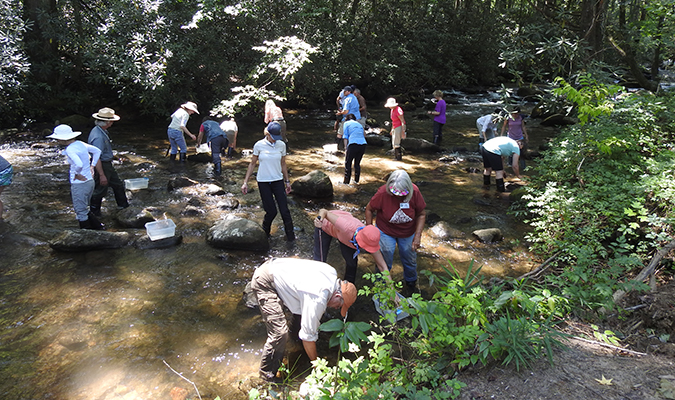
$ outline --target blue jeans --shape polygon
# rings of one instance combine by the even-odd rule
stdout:
[[[187,153],[187,145],[182,131],[174,129],[169,128],[167,131],[168,137],[170,141],[171,149],[170,154],[177,154],[179,148],[181,153]]]
[[[393,237],[381,232],[380,243],[380,249],[386,264],[390,271],[392,268],[394,251],[398,243],[399,253],[404,272],[404,280],[408,283],[413,283],[417,281],[417,274],[416,253],[412,248],[412,243],[414,238],[414,234],[406,238],[399,238]]]

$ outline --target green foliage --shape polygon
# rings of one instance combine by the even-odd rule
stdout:
[[[577,105],[579,121],[581,125],[584,125],[593,119],[601,115],[610,115],[614,104],[612,100],[621,90],[621,87],[614,85],[607,85],[601,84],[594,79],[589,73],[579,75],[577,79],[580,87],[579,90],[573,87],[560,77],[555,78],[555,83],[560,86],[552,92],[557,95],[566,97],[570,101]]]
[[[562,132],[538,163],[538,174],[532,178],[522,203],[512,210],[523,217],[534,228],[527,238],[532,244],[531,249],[545,255],[560,251],[555,263],[563,273],[548,278],[574,305],[590,310],[600,307],[612,307],[612,293],[618,289],[629,290],[646,288],[643,284],[625,280],[625,276],[645,263],[653,251],[672,239],[675,192],[672,143],[674,95],[655,96],[648,94],[621,95],[613,98],[614,89],[605,87],[589,79],[590,88],[568,89],[577,103],[586,105],[587,124],[573,127]]]
[[[333,319],[320,325],[319,330],[327,332],[334,332],[329,342],[330,348],[339,345],[342,352],[347,352],[349,349],[350,343],[354,344],[358,347],[360,347],[361,341],[366,341],[367,339],[365,332],[369,331],[371,327],[367,322],[344,322],[338,319]]]
[[[0,20],[2,24],[0,28],[0,42],[3,46],[0,50],[0,96],[4,99],[0,104],[0,125],[18,119],[23,108],[23,87],[27,79],[30,65],[27,59],[21,40],[23,34],[27,28],[25,22],[20,18],[21,12],[20,2],[11,0],[0,0]]]
[[[479,356],[484,360],[491,356],[497,359],[503,359],[503,364],[507,365],[514,362],[518,371],[522,367],[529,367],[531,361],[546,355],[552,364],[553,348],[565,346],[561,341],[565,335],[554,329],[550,319],[540,322],[536,322],[536,316],[533,312],[529,317],[519,316],[513,319],[508,311],[505,316],[500,317],[486,326],[485,331],[479,338]]]
[[[593,333],[594,337],[599,340],[612,345],[619,346],[620,342],[615,333],[609,330],[607,330],[600,332],[597,325],[592,324],[591,326],[594,332]]]
[[[410,323],[398,323],[383,316],[379,326],[364,339],[369,324],[348,323],[335,319],[321,325],[321,330],[335,332],[331,340],[332,345],[340,344],[341,352],[347,354],[332,367],[323,359],[314,360],[311,374],[305,381],[302,396],[306,399],[456,399],[465,385],[456,379],[454,371],[479,362],[487,363],[496,358],[506,364],[514,363],[518,369],[545,355],[551,360],[553,348],[563,346],[564,335],[556,331],[553,320],[564,316],[569,308],[566,299],[547,290],[525,286],[502,294],[499,287],[487,288],[481,285],[480,268],[474,269],[472,262],[464,277],[451,265],[445,269],[447,276],[437,276],[427,273],[437,290],[432,299],[424,300],[417,294],[397,305],[411,315]],[[379,274],[368,274],[364,276],[374,284],[360,289],[359,295],[377,296],[382,299],[392,299],[395,289],[391,281]],[[382,307],[397,307],[392,301]],[[360,348],[364,343],[367,347],[366,355]]]

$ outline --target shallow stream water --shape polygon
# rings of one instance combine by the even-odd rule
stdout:
[[[524,243],[525,225],[508,215],[508,196],[482,190],[481,163],[477,153],[456,153],[458,162],[438,161],[443,154],[425,155],[405,154],[402,162],[394,161],[385,148],[369,147],[363,160],[361,184],[343,185],[343,157],[323,153],[323,145],[333,143],[331,111],[286,111],[291,154],[286,158],[292,180],[319,168],[331,177],[335,193],[332,199],[319,201],[289,196],[298,239],[292,247],[286,244],[279,216],[274,222],[269,253],[218,250],[209,246],[204,239],[207,229],[229,212],[261,223],[263,214],[257,189],[244,196],[239,190],[250,158],[238,156],[223,164],[223,177],[212,178],[210,163],[171,164],[165,154],[167,144],[165,123],[132,124],[121,120],[109,130],[120,162],[116,167],[122,179],[149,177],[149,188],[128,193],[133,206],[153,207],[156,218],[172,217],[184,242],[169,249],[140,250],[134,247],[78,253],[62,253],[51,250],[46,242],[63,230],[77,227],[70,198],[66,163],[56,144],[29,134],[26,140],[0,144],[0,153],[15,166],[14,183],[1,194],[5,207],[5,222],[0,224],[0,393],[6,399],[168,399],[171,388],[179,386],[190,390],[190,398],[197,398],[194,387],[166,367],[163,360],[198,386],[202,398],[245,399],[245,380],[258,374],[259,354],[267,334],[257,311],[247,309],[242,302],[242,290],[257,266],[270,257],[286,256],[312,258],[312,221],[320,207],[345,209],[363,220],[365,206],[389,172],[401,167],[407,170],[427,201],[427,212],[436,214],[464,235],[450,241],[435,240],[425,228],[417,268],[441,274],[449,262],[463,272],[473,260],[489,276],[517,276],[530,270],[535,264]],[[443,142],[446,156],[457,147],[477,151],[476,118],[493,110],[497,104],[489,97],[456,94],[457,104],[449,104]],[[431,139],[432,123],[421,108],[407,113],[409,137]],[[239,149],[249,149],[262,135],[263,121],[240,120]],[[499,227],[506,238],[498,244],[481,244],[470,234],[474,229]],[[371,299],[360,297],[350,313],[351,320],[368,320],[377,318]],[[528,121],[532,149],[554,135],[556,130],[538,126],[537,121]],[[115,219],[116,207],[111,192],[104,201],[103,220],[110,230],[121,230]],[[200,182],[198,186],[167,192],[167,181],[175,176],[185,176]],[[375,270],[371,256],[362,256],[356,286],[366,284],[361,275]],[[342,274],[345,264],[334,244],[328,260]],[[381,123],[388,119],[388,110],[371,105],[370,116]],[[207,195],[208,184],[220,185],[227,194],[218,196]],[[327,348],[326,336],[321,337],[319,351],[324,356],[338,352]],[[223,201],[237,199],[240,205],[232,211],[221,207]],[[402,280],[402,269],[395,256],[394,279]],[[427,281],[420,275],[423,296],[432,293]],[[140,237],[145,230],[125,229]],[[196,130],[199,121],[191,121],[190,128]]]

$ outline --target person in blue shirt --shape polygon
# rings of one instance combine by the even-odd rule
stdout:
[[[13,168],[11,164],[7,160],[0,156],[0,193],[2,193],[5,188],[9,186],[12,182],[13,174]],[[3,204],[0,198],[0,220],[2,222]]]
[[[346,86],[343,90],[342,109],[337,112],[336,114],[338,117],[345,116],[352,113],[357,121],[361,119],[360,107],[357,97],[353,94],[354,88],[351,86]],[[343,138],[344,128],[344,121],[340,123],[337,135],[339,147],[341,145],[342,140],[338,140]]]
[[[214,165],[213,171],[215,175],[221,175],[221,153],[227,151],[229,142],[225,132],[221,129],[220,124],[209,117],[205,117],[201,125],[197,139],[197,145],[200,145],[205,132],[206,134],[206,142],[210,144],[212,161]]]
[[[357,121],[354,114],[347,114],[343,130],[343,138],[346,151],[345,162],[345,167],[344,184],[349,184],[351,179],[352,163],[354,167],[354,182],[359,183],[361,167],[360,169],[360,163],[365,153],[367,143],[365,137],[363,126]]]
[[[495,171],[497,191],[501,192],[505,192],[504,175],[504,170],[502,157],[506,157],[513,156],[513,160],[512,167],[515,175],[518,179],[522,179],[520,175],[518,160],[519,160],[521,150],[524,144],[524,141],[516,141],[504,136],[499,136],[485,142],[480,149],[485,169],[483,175],[485,189],[489,188],[490,184],[490,178],[492,170]]]

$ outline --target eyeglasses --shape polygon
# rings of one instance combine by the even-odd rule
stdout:
[[[407,196],[409,193],[409,191],[404,189],[400,189],[390,185],[389,190],[393,195],[398,196]]]

